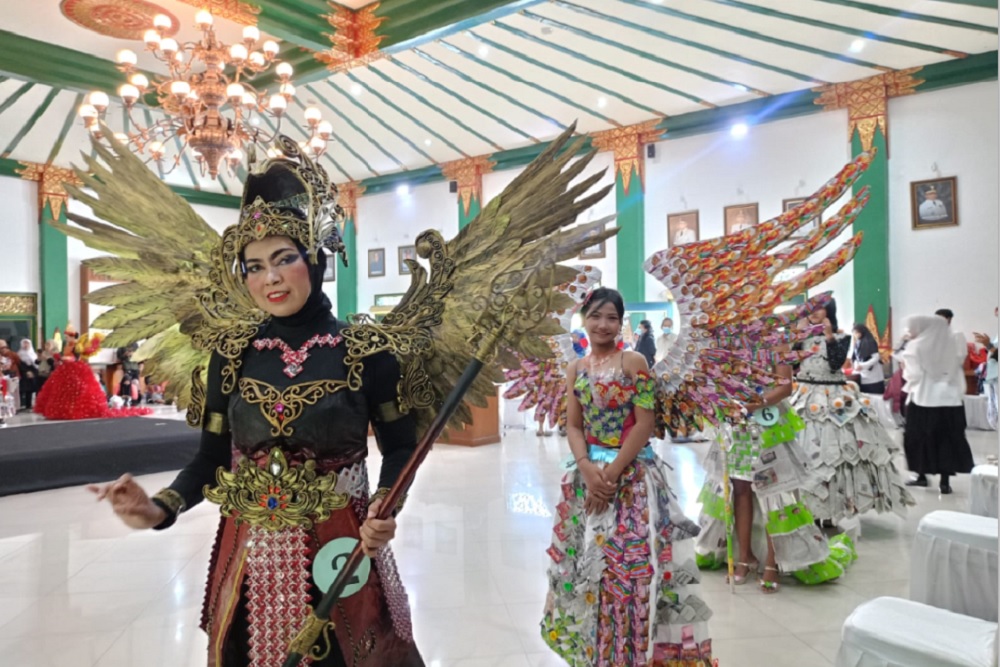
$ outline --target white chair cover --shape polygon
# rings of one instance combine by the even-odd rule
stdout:
[[[967,422],[967,428],[971,429],[988,431],[995,430],[990,423],[988,415],[988,398],[984,395],[964,395],[963,398],[965,413]]]
[[[997,624],[898,598],[881,597],[861,604],[845,621],[842,631],[842,641],[835,663],[836,667],[997,667]]]
[[[921,603],[986,620],[996,622],[998,617],[998,519],[950,511],[933,511],[920,521],[911,552],[910,599]]]
[[[972,469],[971,483],[970,514],[994,518],[998,518],[998,474],[999,470],[997,465],[978,465]]]

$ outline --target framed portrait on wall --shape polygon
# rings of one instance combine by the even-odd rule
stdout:
[[[370,249],[368,252],[368,277],[383,277],[386,275],[385,258],[385,248],[379,249]]]
[[[685,244],[700,241],[699,212],[696,210],[667,214],[668,247],[672,247]]]
[[[957,176],[911,182],[911,206],[912,228],[918,229],[947,226],[957,226],[959,223],[957,207]]]
[[[602,240],[597,243],[584,249],[579,255],[580,259],[600,259],[606,257],[606,242]],[[591,232],[592,236],[596,237],[605,230],[605,226],[603,226]]]
[[[725,235],[735,234],[757,225],[759,221],[758,203],[728,206],[724,208],[724,215]]]
[[[416,261],[417,258],[415,246],[411,245],[406,246],[400,246],[398,249],[398,271],[399,275],[410,275],[411,271],[409,267],[406,263],[406,260],[412,260]]]
[[[799,228],[790,238],[795,239],[805,237],[817,227],[821,220],[821,216],[817,216],[813,220]],[[782,204],[782,212],[787,212],[808,201],[808,197],[800,197],[798,198],[783,199]]]

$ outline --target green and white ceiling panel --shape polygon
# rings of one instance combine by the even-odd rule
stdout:
[[[258,0],[261,28],[286,39],[282,51],[296,61],[298,95],[280,126],[283,132],[300,141],[308,135],[302,112],[307,105],[318,106],[336,134],[321,162],[337,181],[374,179],[427,168],[464,157],[521,151],[549,140],[576,119],[580,131],[587,133],[658,119],[667,128],[689,125],[695,114],[833,83],[860,79],[895,69],[952,63],[997,50],[997,5],[983,0],[486,0],[475,6],[488,13],[472,17],[471,4],[445,0],[383,0],[376,13],[386,18],[379,30],[388,57],[335,75],[318,68],[309,50],[328,42],[327,4],[318,0]],[[19,4],[0,20],[2,29],[43,42],[91,54],[105,60],[52,73],[47,87],[45,67],[24,64],[22,77],[39,82],[25,91],[11,60],[0,73],[12,77],[0,84],[0,149],[10,145],[10,158],[67,165],[88,144],[82,125],[71,118],[80,91],[119,80],[107,63],[121,47],[143,52],[142,43],[107,39],[72,25],[47,2]],[[239,191],[238,177],[214,183],[183,164],[165,178],[170,182],[216,192]],[[174,0],[158,0],[182,20],[181,40],[194,39],[193,7]],[[238,37],[240,27],[217,19],[217,26],[228,42]],[[112,107],[107,116],[114,130],[123,129],[121,109]],[[338,2],[353,9],[369,4],[363,0]],[[162,73],[162,66],[142,60],[146,69]]]

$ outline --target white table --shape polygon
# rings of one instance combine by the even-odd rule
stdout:
[[[975,396],[969,395],[965,395],[963,399],[967,424],[967,428],[971,429],[989,431],[996,430],[989,424],[988,413],[988,400],[986,396],[982,395]]]
[[[998,474],[1000,470],[997,465],[978,465],[973,468],[971,478],[970,513],[978,516],[998,518]]]
[[[842,641],[835,663],[836,667],[997,667],[997,624],[899,598],[881,597],[860,604],[845,621],[842,631]]]
[[[939,509],[928,514],[920,521],[911,552],[910,598],[914,601],[989,621],[996,622],[998,617],[998,519]]]

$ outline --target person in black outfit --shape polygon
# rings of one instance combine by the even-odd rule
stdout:
[[[640,323],[640,334],[636,346],[636,351],[643,355],[647,362],[649,369],[655,365],[656,347],[655,339],[652,332],[651,322],[643,319]]]
[[[266,162],[274,168],[248,177],[234,251],[238,253],[238,271],[257,306],[269,316],[248,339],[235,342],[243,348],[234,361],[230,339],[211,354],[203,396],[188,409],[202,429],[199,452],[169,486],[151,497],[127,474],[112,484],[91,487],[99,499],[109,498],[115,512],[129,527],[164,529],[204,498],[220,504],[223,516],[211,560],[201,627],[209,634],[210,663],[227,667],[255,664],[281,664],[288,644],[287,634],[322,596],[318,575],[333,568],[359,539],[372,564],[369,573],[356,577],[360,587],[335,605],[329,655],[310,663],[320,667],[424,666],[412,638],[408,602],[387,544],[396,532],[395,519],[377,520],[374,514],[417,445],[414,416],[401,412],[397,390],[401,375],[399,363],[389,351],[349,360],[343,331],[347,324],[337,319],[321,287],[327,259],[323,250],[311,256],[304,238],[259,230],[293,233],[308,214],[293,204],[304,187],[284,157]],[[369,424],[373,429],[383,457],[377,492],[369,497],[366,465]],[[312,497],[323,503],[307,515],[294,507]],[[282,485],[255,482],[268,473],[281,476]],[[262,209],[270,218],[253,215]]]
[[[859,389],[862,393],[882,395],[885,390],[884,370],[883,370],[878,341],[866,326],[860,323],[853,326],[853,344],[851,352],[851,359],[854,371],[860,375]]]

